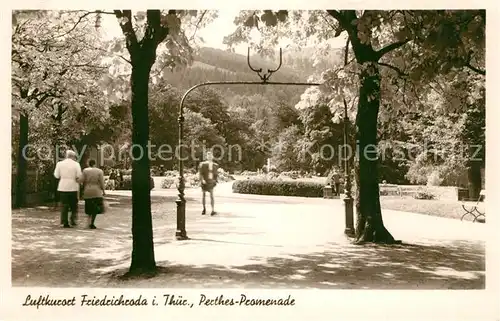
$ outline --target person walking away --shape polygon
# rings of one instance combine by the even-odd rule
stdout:
[[[104,213],[104,202],[103,198],[105,194],[104,174],[102,170],[96,167],[96,161],[92,159],[89,162],[89,167],[85,168],[82,173],[81,182],[84,186],[83,191],[83,197],[85,201],[85,212],[88,216],[88,227],[91,229],[96,229],[95,220],[97,215]]]
[[[111,169],[110,175],[109,178],[110,186],[111,190],[115,190],[115,188],[117,176],[115,169]]]
[[[118,170],[117,176],[118,182],[118,186],[122,187],[120,186],[123,184],[124,180],[123,170],[119,169],[121,170]]]
[[[332,176],[332,182],[334,186],[335,190],[335,194],[336,196],[340,196],[340,175],[336,169],[333,169]]]
[[[201,184],[202,192],[202,202],[203,208],[202,215],[206,215],[206,192],[210,193],[211,211],[211,216],[216,215],[214,208],[214,196],[213,191],[217,183],[218,165],[213,162],[213,156],[211,152],[207,152],[206,161],[200,163],[199,168],[199,175]]]
[[[78,199],[79,188],[80,188],[79,180],[82,174],[81,168],[80,164],[76,161],[77,157],[75,152],[71,150],[66,150],[65,159],[56,164],[54,172],[54,177],[59,180],[58,187],[57,189],[62,206],[61,211],[61,223],[65,229],[77,225]],[[68,212],[71,211],[70,223],[68,221]]]

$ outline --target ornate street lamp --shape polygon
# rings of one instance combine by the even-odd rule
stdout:
[[[347,112],[347,103],[344,98],[344,145],[345,177],[345,195],[343,200],[345,207],[345,228],[344,232],[347,236],[352,237],[355,235],[354,223],[353,200],[351,192],[351,188],[352,188],[350,171],[349,160],[351,156],[347,157],[347,147],[350,146],[349,133],[349,120]]]

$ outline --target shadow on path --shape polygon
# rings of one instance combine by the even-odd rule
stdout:
[[[63,229],[58,226],[59,214],[52,210],[29,209],[12,211],[12,278],[14,286],[91,287],[204,287],[289,288],[369,289],[485,289],[485,245],[483,241],[452,241],[422,240],[421,244],[391,246],[375,245],[354,246],[346,242],[329,243],[298,253],[281,253],[280,249],[267,256],[255,251],[258,255],[250,257],[241,265],[207,264],[181,264],[167,261],[157,262],[161,267],[157,276],[150,279],[119,280],[117,276],[124,274],[126,270],[120,269],[110,273],[92,272],[97,269],[127,264],[130,258],[131,238],[131,197],[113,195],[108,198],[112,202],[110,211],[98,217],[96,230],[88,230],[82,227],[71,229]],[[222,221],[204,217],[192,209],[187,212],[187,221],[192,223],[193,231],[204,231],[207,236],[191,239],[203,244],[217,243],[217,251],[228,251],[242,245],[235,254],[245,256],[245,248],[261,246],[264,252],[266,244],[258,244],[263,232],[252,228],[251,218],[234,216],[229,213],[222,213],[222,217],[231,216],[230,220]],[[154,197],[152,207],[155,230],[155,246],[172,242],[175,228],[175,197]],[[212,239],[212,235],[219,237],[224,234],[247,235],[252,241],[235,242],[229,237],[225,240]],[[182,247],[181,254],[190,255],[190,245],[198,248],[199,244],[177,243]],[[267,245],[268,249],[281,247],[276,245]]]
[[[305,254],[298,254],[267,258],[253,257],[256,263],[241,266],[205,265],[185,265],[162,262],[159,274],[154,279],[112,282],[111,286],[136,287],[208,287],[215,288],[234,287],[257,288],[305,288],[342,289],[485,289],[485,279],[484,242],[455,241],[440,245],[408,245],[388,246],[370,245],[358,246],[342,244],[329,244],[325,251]],[[107,276],[113,279],[122,272],[115,271]]]

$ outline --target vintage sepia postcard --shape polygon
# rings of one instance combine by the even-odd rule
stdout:
[[[4,46],[5,116],[4,193],[2,313],[0,320],[117,318],[245,320],[261,319],[452,320],[498,320],[498,220],[495,204],[497,198],[496,99],[498,45],[495,32],[499,12],[487,3],[432,2],[391,4],[380,2],[314,2],[302,7],[296,2],[238,4],[222,1],[211,3],[94,3],[77,6],[60,2],[15,4],[2,10]]]

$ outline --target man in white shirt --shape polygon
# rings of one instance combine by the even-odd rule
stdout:
[[[61,223],[66,228],[76,225],[78,206],[78,194],[80,186],[79,182],[82,172],[80,164],[76,161],[77,157],[75,152],[71,150],[66,151],[65,159],[57,163],[54,172],[54,177],[59,180],[58,187],[58,191],[60,195],[60,200],[62,204],[61,215]],[[70,223],[68,221],[68,212],[71,211]]]
[[[202,200],[203,208],[202,215],[206,215],[206,203],[205,198],[206,192],[209,192],[210,196],[212,210],[211,215],[216,215],[216,212],[214,210],[214,199],[213,190],[217,183],[218,165],[213,162],[213,156],[211,152],[207,152],[206,158],[207,160],[199,164],[199,174],[201,183],[202,193]]]

